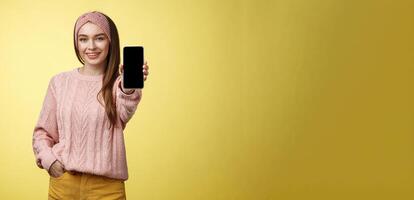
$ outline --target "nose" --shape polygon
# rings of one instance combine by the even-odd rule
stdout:
[[[88,49],[92,50],[96,48],[96,46],[94,40],[89,40],[88,47],[87,45]]]

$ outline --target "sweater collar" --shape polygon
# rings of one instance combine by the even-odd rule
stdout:
[[[102,81],[103,75],[105,74],[95,75],[89,75],[81,74],[79,70],[81,68],[79,67],[78,67],[73,70],[73,72],[74,76],[79,79],[83,80],[94,81]]]

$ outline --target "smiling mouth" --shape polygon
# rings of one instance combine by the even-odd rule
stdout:
[[[100,53],[87,53],[86,55],[89,57],[87,58],[94,59],[98,57]]]

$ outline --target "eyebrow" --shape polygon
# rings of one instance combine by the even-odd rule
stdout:
[[[100,33],[94,36],[99,36],[104,35],[104,33]],[[83,36],[87,37],[87,35],[83,34],[79,34],[79,37]]]

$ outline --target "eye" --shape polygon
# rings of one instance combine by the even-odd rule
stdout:
[[[83,41],[87,40],[84,38],[80,38],[79,41],[83,42]]]
[[[97,39],[101,41],[104,40],[104,37],[98,37]]]

